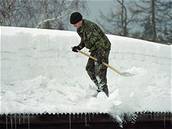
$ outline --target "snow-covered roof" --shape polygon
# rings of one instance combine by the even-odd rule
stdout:
[[[40,113],[47,112],[52,113],[69,112],[99,112],[112,113],[131,112],[147,110],[152,111],[172,111],[171,104],[171,73],[170,69],[172,68],[171,51],[171,46],[153,43],[147,41],[123,37],[111,35],[107,35],[113,45],[110,54],[110,64],[114,67],[121,71],[125,71],[136,74],[135,76],[129,77],[122,77],[109,70],[107,75],[110,94],[109,98],[102,97],[101,95],[96,98],[91,96],[96,90],[96,88],[89,78],[85,70],[85,66],[87,62],[87,57],[71,51],[72,46],[79,44],[80,39],[76,32],[53,30],[31,29],[26,28],[4,27],[0,27],[1,31],[1,85],[0,100],[1,106],[0,113]],[[88,53],[87,49],[83,50]]]

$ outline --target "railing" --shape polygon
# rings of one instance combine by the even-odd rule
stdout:
[[[128,115],[124,113],[123,116],[123,123],[116,122],[118,121],[110,115],[106,113],[79,113],[71,114],[67,113],[51,114],[46,113],[42,114],[1,114],[0,117],[0,129],[122,129],[120,128],[127,129],[172,129],[172,113],[170,112],[136,112],[138,113],[134,113],[133,118],[135,119],[131,119]]]

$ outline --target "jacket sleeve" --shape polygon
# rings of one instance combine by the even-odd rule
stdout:
[[[78,46],[79,50],[83,49],[85,46],[84,42],[81,37],[81,41],[79,45]]]
[[[83,49],[85,46],[83,37],[83,33],[80,33],[77,29],[77,32],[81,39],[80,44],[78,46],[79,50]]]

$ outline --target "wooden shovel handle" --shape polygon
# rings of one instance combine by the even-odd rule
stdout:
[[[104,62],[103,61],[103,66],[104,64],[107,68],[108,67],[115,72],[121,75],[122,75],[122,73],[108,64]],[[78,52],[94,60],[95,61],[96,61],[98,60],[94,57],[84,52],[79,50]]]

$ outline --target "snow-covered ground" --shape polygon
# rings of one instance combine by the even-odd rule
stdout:
[[[68,112],[101,112],[116,113],[142,111],[172,111],[172,98],[171,79],[172,59],[171,46],[163,45],[135,39],[111,35],[107,35],[112,44],[112,49],[110,55],[110,64],[118,70],[130,72],[135,74],[135,76],[129,77],[124,77],[119,75],[108,69],[108,83],[111,97],[107,98],[101,97],[104,95],[99,95],[98,98],[90,97],[97,90],[93,83],[89,78],[85,70],[85,66],[87,62],[87,57],[71,51],[71,47],[78,44],[80,40],[79,36],[75,32],[52,30],[30,29],[26,28],[4,27],[0,27],[1,31],[1,81],[0,102],[1,106],[0,113],[40,113],[47,112],[51,113]],[[87,49],[82,50],[88,53]]]

